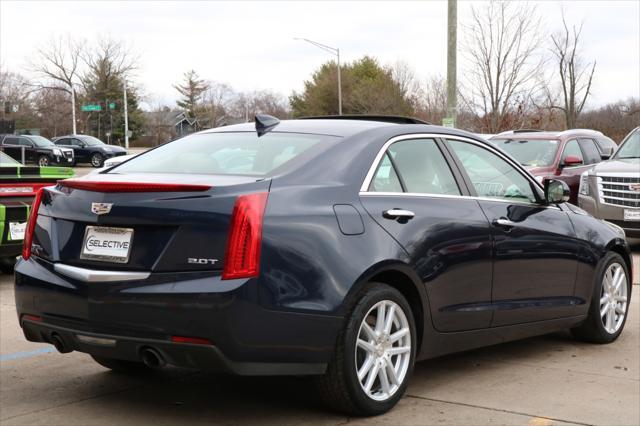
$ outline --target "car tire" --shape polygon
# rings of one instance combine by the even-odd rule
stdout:
[[[386,284],[372,282],[367,284],[347,318],[345,326],[338,337],[334,353],[325,374],[316,378],[316,383],[321,399],[331,408],[350,415],[363,416],[379,415],[393,408],[405,392],[413,369],[417,342],[414,319],[411,309],[406,299],[400,292]],[[395,317],[391,322],[391,329],[383,326],[381,334],[378,320],[381,304],[385,307],[383,311],[388,319],[390,313]],[[407,349],[405,352],[392,355],[389,350]],[[402,329],[405,334],[396,341],[392,340]],[[368,345],[366,349],[360,346],[362,341]],[[358,371],[364,373],[359,377]],[[365,329],[365,323],[370,327]],[[372,381],[371,374],[375,374]],[[367,370],[365,364],[369,366]]]
[[[97,153],[95,153],[91,155],[90,160],[91,165],[95,168],[99,168],[103,166],[104,162],[104,158],[101,154]]]
[[[96,362],[102,366],[115,372],[126,374],[144,374],[152,371],[152,369],[141,362],[122,360],[98,356],[94,355],[90,355],[93,359]]]
[[[38,157],[38,165],[39,167],[43,167],[50,166],[51,162],[50,158],[46,155],[42,155]]]
[[[621,256],[614,252],[609,252],[605,257],[596,273],[596,279],[587,318],[580,326],[571,329],[572,335],[577,339],[593,343],[610,343],[616,340],[623,330],[627,318],[631,292],[631,278],[627,265]]]

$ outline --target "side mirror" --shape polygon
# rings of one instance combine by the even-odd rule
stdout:
[[[568,202],[570,198],[571,192],[569,187],[564,181],[560,180],[550,179],[545,180],[544,189],[545,198],[548,203],[553,204]]]
[[[583,160],[578,157],[574,155],[569,155],[563,160],[563,165],[568,167],[575,166],[583,164]]]

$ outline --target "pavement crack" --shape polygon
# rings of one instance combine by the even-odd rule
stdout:
[[[593,424],[559,418],[551,417],[516,411],[485,406],[467,403],[452,401],[443,400],[439,399],[407,394],[404,397],[435,402],[468,407],[473,408],[505,413],[524,416],[535,418],[538,417],[560,422],[583,426],[591,426]]]

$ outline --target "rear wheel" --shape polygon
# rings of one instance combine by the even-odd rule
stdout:
[[[402,294],[390,286],[379,283],[370,283],[351,312],[345,328],[339,336],[333,357],[324,376],[317,379],[320,393],[327,404],[340,411],[355,415],[377,415],[386,412],[396,404],[405,392],[413,368],[416,348],[416,335],[414,321],[410,307]]]
[[[44,155],[41,155],[38,159],[38,164],[40,167],[44,167],[49,166],[51,162],[48,156]]]
[[[90,159],[91,163],[92,166],[97,168],[102,166],[104,162],[104,158],[101,154],[97,153],[93,153],[95,154],[92,154]]]
[[[631,288],[630,277],[626,264],[618,253],[609,252],[606,257],[598,273],[587,318],[583,324],[571,330],[573,335],[579,339],[595,343],[609,343],[615,341],[622,332],[626,319]]]
[[[91,355],[94,361],[106,368],[113,370],[114,372],[130,374],[142,374],[150,372],[152,369],[141,362],[129,361],[110,358],[103,357],[99,356]]]

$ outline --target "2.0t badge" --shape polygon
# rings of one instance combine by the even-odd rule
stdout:
[[[91,212],[97,215],[101,215],[106,214],[110,212],[113,205],[112,203],[92,203],[91,206]]]

